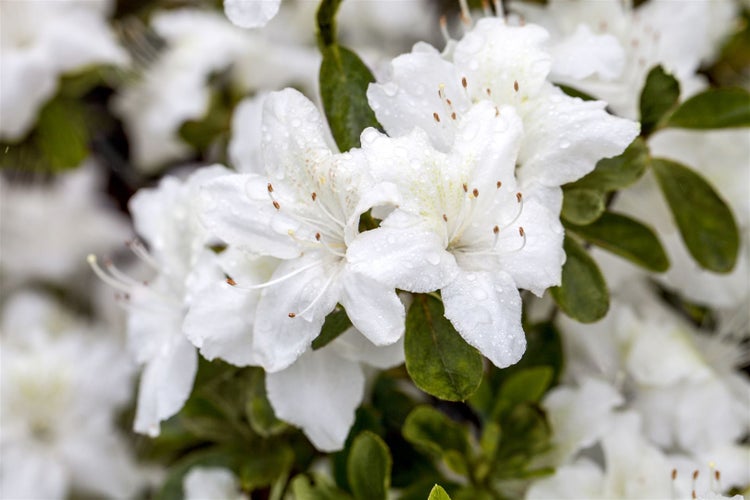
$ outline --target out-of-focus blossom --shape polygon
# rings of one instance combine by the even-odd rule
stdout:
[[[104,0],[3,0],[0,21],[0,108],[0,139],[12,141],[19,140],[31,129],[40,107],[55,94],[60,76],[98,64],[125,65],[128,61],[127,53],[118,44],[106,19],[111,1]]]
[[[237,478],[230,470],[218,467],[193,467],[184,477],[183,482],[184,498],[187,500],[207,500],[211,499],[220,500],[248,500],[248,496],[241,492],[239,481]]]
[[[224,7],[225,13],[232,23],[243,28],[255,28],[265,26],[277,14],[282,0],[224,0]]]
[[[133,366],[116,338],[108,335],[101,325],[88,324],[55,304],[45,296],[23,291],[9,298],[3,309],[1,342],[2,346],[0,424],[0,495],[4,498],[65,498],[73,490],[120,498],[133,496],[144,483],[130,452],[114,424],[116,413],[129,399],[132,389]]]

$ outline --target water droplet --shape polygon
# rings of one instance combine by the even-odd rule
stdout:
[[[570,147],[570,142],[566,140],[562,140],[564,141],[561,141],[560,146],[561,149],[566,149]]]
[[[433,265],[438,265],[440,262],[440,256],[436,253],[428,253],[426,257],[428,262]]]
[[[476,275],[472,273],[466,275],[466,280],[472,282],[476,280]]]
[[[398,90],[398,85],[393,82],[388,82],[382,86],[383,91],[387,97],[393,97],[397,94]]]

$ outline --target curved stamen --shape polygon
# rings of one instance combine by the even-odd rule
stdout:
[[[332,273],[326,281],[321,290],[309,305],[305,307],[302,311],[296,313],[292,312],[288,313],[289,318],[293,318],[304,315],[306,313],[320,300],[327,290],[332,282],[339,274],[339,269]]]
[[[235,283],[235,287],[242,290],[256,290],[266,288],[282,282],[323,263],[319,260],[316,261],[295,270],[294,270],[287,274],[278,278],[273,279],[261,284],[255,285],[239,285]],[[229,281],[227,281],[230,285]]]
[[[137,239],[133,239],[125,243],[128,247],[133,253],[135,255],[149,266],[158,271],[160,267],[154,258],[150,254],[146,249],[144,245]]]
[[[97,276],[104,282],[110,286],[127,294],[130,292],[132,287],[126,283],[119,281],[114,277],[106,273],[98,264],[96,255],[90,253],[87,257],[87,262]]]

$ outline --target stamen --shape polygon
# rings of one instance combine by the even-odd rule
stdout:
[[[125,243],[131,251],[140,259],[155,270],[159,271],[160,267],[156,261],[148,252],[140,241],[136,240],[131,240]]]
[[[104,282],[108,285],[127,294],[129,293],[131,288],[124,283],[117,280],[102,270],[97,261],[97,257],[93,254],[89,254],[87,257],[87,261],[89,265],[97,276]]]
[[[472,193],[475,199],[476,198],[477,198],[479,194],[479,192],[477,188],[474,188],[472,192]]]
[[[468,27],[472,25],[472,20],[467,0],[459,0],[460,8],[461,9],[460,16],[463,23]]]
[[[520,204],[522,201],[522,194],[521,192],[517,192],[516,195],[517,200]]]
[[[495,12],[498,17],[504,17],[504,12],[501,0],[494,0],[494,4]]]
[[[296,313],[292,312],[288,313],[289,318],[294,318],[298,316],[302,316],[310,310],[321,298],[325,293],[333,280],[338,276],[340,270],[337,270],[331,274],[324,285],[321,290],[311,303],[301,311]]]
[[[104,264],[106,268],[115,279],[119,280],[126,285],[131,286],[138,286],[138,283],[129,276],[124,273],[117,268],[110,259],[105,259]],[[146,285],[148,283],[143,283]]]
[[[280,204],[275,200],[274,199],[272,203],[275,209],[280,210]]]
[[[514,86],[514,91],[517,92],[519,91],[519,84],[517,80],[514,82],[513,88]]]
[[[498,190],[499,189],[502,187],[502,182],[498,180],[496,184]]]
[[[324,203],[319,203],[321,204],[317,204],[321,209],[326,216],[330,219],[342,229],[346,228],[345,227],[345,224],[340,221],[333,216],[327,209]]]
[[[467,89],[468,85],[468,83],[466,77],[462,77],[461,82],[462,85],[464,89]]]
[[[487,95],[487,96],[491,97],[492,93],[490,88],[486,88],[485,91]]]
[[[443,220],[447,223],[448,222],[448,218],[446,214],[444,212],[442,215]]]
[[[486,17],[490,17],[492,16],[492,12],[490,8],[490,5],[488,0],[482,0],[482,6],[483,12]]]
[[[463,182],[462,187],[464,191],[464,192],[468,192],[468,187],[466,183],[464,183]]]
[[[440,118],[437,112],[434,112],[433,115],[434,120],[439,123],[440,122]]]
[[[451,118],[452,120],[456,120],[457,116],[455,112],[452,112],[451,114]]]
[[[316,201],[317,197],[317,193],[316,192],[312,192],[311,197],[313,202]]]
[[[235,280],[230,277],[228,277],[225,282],[231,286],[236,286],[237,284]]]
[[[307,265],[297,269],[285,275],[275,279],[270,280],[264,283],[257,285],[239,285],[235,284],[239,289],[248,290],[254,290],[266,288],[275,285],[293,277],[314,267],[323,263],[317,259],[316,261]]]
[[[447,19],[445,15],[442,15],[439,20],[440,28],[441,33],[445,40],[447,42],[451,40],[451,38],[447,28]]]

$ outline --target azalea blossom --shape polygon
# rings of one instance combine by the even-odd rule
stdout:
[[[129,206],[137,232],[149,246],[149,251],[139,242],[132,242],[130,246],[134,253],[153,269],[155,275],[150,281],[138,282],[123,273],[109,261],[105,261],[105,269],[101,268],[92,254],[88,259],[94,270],[102,279],[120,292],[123,304],[128,313],[127,327],[130,349],[137,362],[144,366],[140,382],[134,430],[154,436],[159,434],[161,421],[174,415],[181,409],[190,394],[197,367],[197,353],[183,333],[183,322],[194,293],[210,283],[221,280],[223,276],[215,262],[213,252],[204,247],[212,240],[197,220],[197,203],[198,187],[208,179],[229,173],[223,166],[200,169],[183,182],[173,177],[165,177],[157,188],[141,190],[131,199]]]
[[[11,141],[20,140],[32,127],[40,108],[56,93],[59,77],[98,64],[124,65],[128,63],[127,52],[117,44],[113,31],[106,22],[107,11],[113,2],[106,0],[83,1],[79,0],[37,0],[33,1],[15,0],[3,0],[3,14],[0,21],[0,65],[3,69],[0,76],[0,139]]]
[[[340,302],[356,328],[378,346],[395,342],[403,332],[404,310],[395,290],[352,269],[348,261],[348,248],[358,237],[360,215],[374,206],[391,202],[394,197],[392,186],[376,183],[370,178],[364,156],[358,151],[341,154],[333,153],[327,143],[321,117],[314,105],[296,90],[288,89],[268,95],[265,103],[263,122],[263,158],[266,174],[239,174],[217,179],[204,185],[202,218],[208,230],[231,246],[283,260],[267,283],[252,286],[263,289],[256,314],[264,321],[256,321],[253,330],[253,342],[262,364],[270,373],[286,368],[300,356],[319,333],[326,315]]]
[[[187,500],[201,500],[212,499],[235,500],[247,500],[249,496],[241,492],[238,478],[230,470],[219,467],[205,467],[197,466],[191,468],[189,472],[184,476],[183,482],[184,498]]]
[[[21,292],[10,297],[3,307],[0,340],[2,350],[0,422],[0,495],[4,498],[67,498],[72,490],[118,498],[133,496],[144,483],[131,451],[115,425],[116,414],[130,398],[134,368],[115,337],[109,336],[103,324],[90,325],[42,295],[30,292]]]

